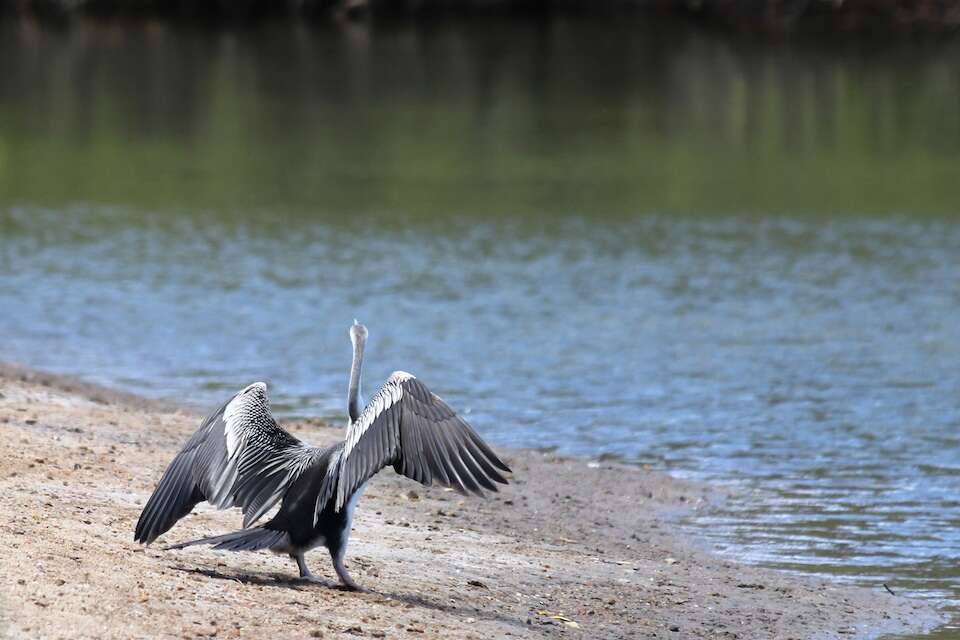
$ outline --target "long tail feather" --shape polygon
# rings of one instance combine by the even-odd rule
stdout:
[[[212,545],[212,549],[235,551],[251,551],[271,548],[285,542],[288,535],[286,532],[257,527],[250,529],[245,529],[222,535],[198,539],[168,546],[165,550],[174,550],[197,545]]]

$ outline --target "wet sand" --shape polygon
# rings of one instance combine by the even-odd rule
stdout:
[[[133,528],[142,507],[169,460],[199,424],[198,412],[12,366],[0,366],[0,591],[0,635],[14,638],[255,637],[490,638],[513,637],[627,638],[870,638],[886,633],[918,632],[938,622],[938,614],[927,602],[742,565],[710,554],[679,532],[674,518],[690,510],[709,508],[717,493],[653,471],[606,462],[565,459],[537,452],[498,450],[514,471],[511,485],[488,500],[466,498],[438,487],[426,488],[386,470],[372,481],[357,509],[346,566],[367,592],[351,594],[332,587],[335,578],[323,548],[306,556],[313,572],[330,578],[330,586],[300,582],[293,560],[268,553],[218,553],[204,547],[165,552],[161,545],[233,530],[241,525],[238,511],[217,512],[203,504],[147,550],[133,542]],[[329,444],[342,436],[342,431],[310,420],[284,424],[293,434],[314,444]]]

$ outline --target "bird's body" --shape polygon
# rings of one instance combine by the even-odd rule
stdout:
[[[282,429],[271,416],[265,383],[254,383],[239,393],[206,420],[169,465],[138,520],[135,539],[148,545],[205,499],[220,508],[242,507],[244,530],[173,545],[170,549],[202,544],[233,551],[267,549],[296,558],[301,577],[312,580],[303,555],[321,544],[329,550],[337,576],[346,588],[357,588],[344,567],[343,560],[351,527],[354,508],[370,477],[389,464],[398,472],[429,486],[433,482],[482,496],[482,489],[496,491],[495,482],[507,483],[500,472],[510,470],[462,419],[412,375],[395,371],[362,412],[359,408],[359,378],[366,330],[357,323],[351,330],[354,354],[348,403],[351,418],[345,440],[325,449],[308,446]],[[280,507],[272,519],[258,527],[251,526],[279,501]]]

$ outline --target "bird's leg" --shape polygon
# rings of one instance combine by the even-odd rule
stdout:
[[[322,583],[326,581],[314,575],[309,569],[305,561],[304,553],[302,551],[295,554],[291,554],[297,563],[301,579],[311,582],[317,582]]]
[[[343,587],[348,590],[357,591],[362,590],[360,586],[355,582],[348,573],[344,565],[343,560],[345,555],[346,545],[342,545],[337,548],[329,548],[335,571]]]

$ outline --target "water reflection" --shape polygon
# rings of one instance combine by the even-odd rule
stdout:
[[[777,45],[637,22],[579,21],[559,18],[541,22],[474,21],[469,24],[348,24],[341,28],[276,25],[245,31],[206,32],[160,24],[87,24],[54,33],[19,23],[0,24],[0,55],[6,62],[0,88],[0,192],[9,200],[61,204],[78,200],[146,206],[230,209],[291,208],[336,212],[383,211],[438,215],[460,212],[491,214],[682,212],[955,212],[958,199],[955,158],[960,146],[960,77],[957,42],[830,42],[795,39]]]

